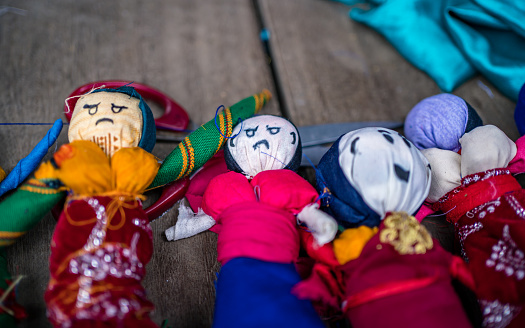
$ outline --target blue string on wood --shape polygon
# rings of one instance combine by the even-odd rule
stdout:
[[[53,125],[56,123],[20,123],[16,122],[18,123],[0,123],[0,125]],[[62,122],[63,125],[67,125],[70,123]]]

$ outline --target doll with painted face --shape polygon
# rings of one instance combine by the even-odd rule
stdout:
[[[341,277],[337,283],[328,284],[326,279],[309,278],[295,288],[295,293],[300,297],[328,303],[339,307],[353,327],[469,327],[470,323],[451,284],[451,276],[458,275],[468,280],[469,276],[461,259],[443,250],[422,225],[412,216],[422,204],[430,187],[431,170],[428,162],[412,143],[394,131],[382,128],[365,128],[344,134],[330,149],[320,161],[317,172],[318,189],[322,194],[323,208],[334,217],[345,230],[332,242],[334,254],[340,265],[330,267],[334,277]],[[322,284],[326,285],[327,291],[321,294]],[[334,299],[334,295],[340,295],[339,299]]]
[[[335,221],[318,209],[318,193],[309,183],[294,172],[300,166],[301,152],[300,136],[295,126],[284,118],[268,115],[262,115],[245,120],[234,129],[232,138],[228,140],[225,149],[225,158],[229,171],[212,179],[203,195],[202,208],[195,216],[180,216],[176,226],[165,231],[169,240],[184,238],[213,226],[218,235],[217,253],[222,268],[218,277],[214,319],[214,327],[255,327],[281,326],[324,327],[309,301],[299,300],[289,292],[300,279],[293,264],[299,255],[300,241],[298,221],[304,223],[312,232],[317,244],[324,244],[333,238],[338,227]]]
[[[70,143],[62,146],[53,156],[53,160],[41,166],[34,176],[56,177],[69,190],[64,209],[57,223],[51,242],[50,279],[45,295],[48,318],[55,327],[83,327],[100,326],[101,322],[111,326],[142,327],[156,327],[147,314],[153,310],[153,304],[147,299],[145,290],[141,284],[145,274],[145,267],[151,258],[153,250],[152,231],[142,207],[141,196],[156,176],[160,163],[150,152],[155,144],[155,126],[151,111],[138,93],[131,87],[123,87],[116,89],[100,89],[83,96],[76,102],[69,130]]]
[[[434,148],[423,150],[424,154],[432,165],[432,183],[428,199],[434,210],[444,212],[448,221],[454,224],[456,237],[459,241],[460,251],[472,272],[476,283],[475,290],[483,316],[483,327],[523,327],[525,323],[525,242],[525,192],[512,174],[509,165],[516,157],[517,147],[501,130],[491,124],[473,129],[459,140],[462,149],[461,154],[445,150]]]

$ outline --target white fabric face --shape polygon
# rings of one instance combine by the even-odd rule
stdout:
[[[493,125],[487,125],[478,127],[467,133],[459,140],[462,148],[461,153],[461,171],[462,177],[472,174],[485,171],[490,169],[507,167],[509,162],[516,156],[517,148],[514,142],[507,137],[503,131]]]
[[[461,156],[457,153],[452,151],[435,148],[420,150],[430,163],[432,170],[432,179],[431,186],[427,200],[433,203],[436,202],[447,193],[461,184]]]
[[[292,159],[297,149],[299,141],[298,130],[287,120],[280,117],[268,115],[262,115],[247,119],[235,127],[231,135],[238,135],[228,141],[227,146],[233,158],[246,176],[253,177],[260,172],[268,170],[283,169]]]
[[[387,212],[396,211],[404,211],[412,215],[419,208],[427,196],[430,188],[431,174],[429,163],[417,148],[410,142],[395,131],[384,128],[364,128],[346,134],[341,139],[339,145],[339,164],[346,178],[361,196],[367,205],[383,218]]]

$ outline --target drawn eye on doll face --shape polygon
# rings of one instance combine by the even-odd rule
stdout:
[[[70,124],[69,133],[69,140],[89,140],[96,143],[110,156],[117,150],[124,147],[137,147],[140,140],[142,132],[142,112],[139,107],[139,99],[117,92],[96,92],[81,97],[76,103]]]
[[[275,135],[279,133],[281,128],[279,127],[270,127],[267,125],[266,124],[266,128],[268,132],[272,135]]]
[[[254,137],[256,132],[257,132],[258,126],[254,128],[252,128],[246,129],[245,132],[247,137],[250,138]]]

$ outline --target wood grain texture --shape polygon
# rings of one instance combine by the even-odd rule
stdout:
[[[120,79],[145,83],[163,91],[188,110],[194,128],[213,118],[216,108],[222,104],[228,106],[265,88],[274,91],[268,64],[260,43],[252,3],[245,0],[234,0],[217,2],[200,0],[150,1],[129,0],[113,1],[18,0],[14,1],[0,1],[0,6],[11,6],[26,10],[25,16],[7,13],[0,18],[0,122],[50,122],[63,117],[62,110],[65,98],[78,86],[97,80]],[[152,319],[160,325],[165,318],[172,327],[209,327],[212,321],[215,273],[220,269],[216,259],[216,236],[209,232],[178,242],[167,242],[163,234],[164,230],[176,222],[177,209],[173,209],[152,224],[155,242],[154,256],[148,267],[144,283],[150,298],[157,306]],[[49,276],[48,269],[49,245],[54,227],[54,219],[48,214],[37,226],[8,250],[10,270],[14,274],[26,275],[18,289],[19,302],[27,308],[30,317],[20,327],[47,327],[43,295]],[[27,154],[46,132],[48,127],[2,126],[0,130],[1,165],[8,173],[19,160]],[[153,153],[163,159],[177,144],[161,143],[156,146]],[[263,113],[279,114],[277,101],[272,101],[263,109]],[[66,126],[57,145],[68,142]]]
[[[351,7],[334,1],[322,0],[258,0],[265,23],[271,34],[270,43],[285,101],[283,108],[287,108],[290,118],[298,125],[305,125],[329,122],[387,120],[404,120],[406,115],[415,104],[424,98],[441,92],[434,82],[425,74],[408,63],[383,37],[373,30],[350,19],[348,13]],[[513,120],[514,103],[502,95],[482,77],[477,76],[458,88],[453,93],[467,100],[479,113],[486,124],[495,124],[514,140],[519,136]],[[485,91],[486,86],[491,92]]]

